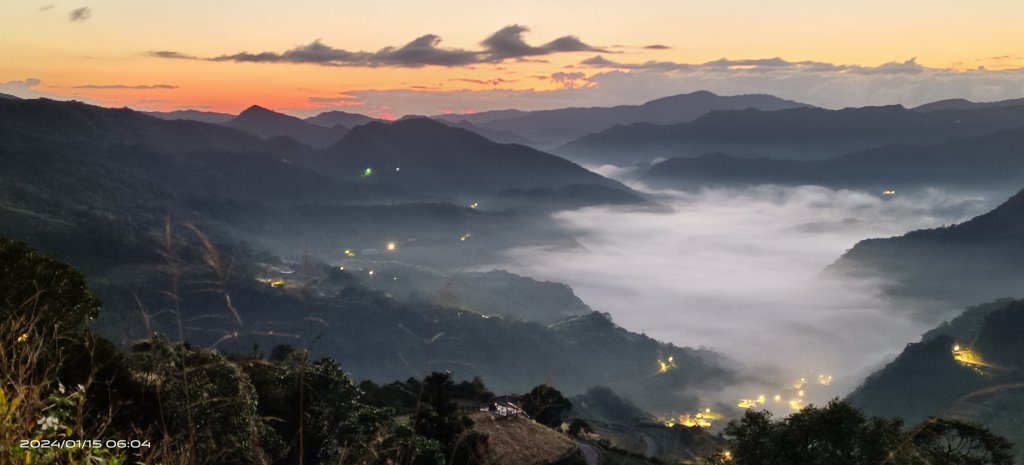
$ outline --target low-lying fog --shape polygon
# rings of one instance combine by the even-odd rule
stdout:
[[[515,249],[502,268],[539,279],[568,283],[593,310],[610,313],[618,325],[681,346],[710,347],[752,365],[773,364],[796,373],[828,373],[837,379],[815,402],[849,392],[866,375],[942,319],[950,317],[948,312],[931,321],[914,320],[876,297],[877,282],[834,282],[819,273],[862,238],[897,236],[910,230],[959,222],[986,211],[1002,200],[935,190],[884,197],[880,194],[813,187],[792,188],[764,186],[740,190],[707,190],[697,193],[653,192],[666,211],[591,208],[556,214],[557,221],[576,232],[584,249]]]

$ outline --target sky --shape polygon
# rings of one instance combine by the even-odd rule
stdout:
[[[1024,96],[1024,30],[1016,24],[1024,14],[1024,4],[1018,0],[922,0],[882,1],[636,0],[631,2],[596,0],[490,2],[441,0],[435,2],[300,0],[285,3],[265,0],[176,1],[81,0],[74,3],[18,0],[0,3],[0,91],[22,97],[71,98],[104,105],[151,110],[198,109],[236,114],[253,103],[304,117],[334,108],[384,117],[511,108],[529,109],[630,104],[677,93],[708,89],[719,94],[768,93],[829,108],[887,104],[915,105],[945,98],[966,98],[979,102]]]

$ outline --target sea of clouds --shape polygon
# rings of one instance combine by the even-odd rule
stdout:
[[[792,373],[834,373],[835,383],[818,397],[842,396],[933,325],[952,316],[954,309],[937,309],[922,315],[896,306],[879,295],[879,279],[837,279],[821,272],[861,239],[899,235],[912,230],[959,222],[991,209],[999,200],[976,194],[930,190],[892,195],[808,186],[800,187],[760,186],[743,189],[710,189],[697,192],[647,191],[663,208],[596,207],[558,213],[556,220],[577,235],[581,248],[522,248],[513,250],[502,267],[534,278],[568,283],[592,309],[610,314],[618,325],[677,345],[712,348],[753,366],[774,366]]]

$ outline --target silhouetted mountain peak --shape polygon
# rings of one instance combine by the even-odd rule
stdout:
[[[279,136],[286,136],[313,147],[321,148],[326,147],[338,141],[347,132],[348,128],[343,126],[323,127],[286,114],[279,113],[258,105],[252,105],[224,125],[243,130],[266,139]]]
[[[463,194],[496,193],[506,189],[557,188],[577,184],[591,184],[628,191],[624,186],[587,170],[567,160],[523,145],[497,143],[475,133],[427,118],[408,118],[393,122],[374,122],[356,127],[330,149],[336,173],[343,176],[347,173],[361,173],[369,167],[375,174],[371,180],[394,182],[404,186],[426,185],[428,189]]]
[[[245,117],[268,116],[288,116],[282,114],[266,108],[259,105],[254,104],[249,107],[240,113],[237,117]]]

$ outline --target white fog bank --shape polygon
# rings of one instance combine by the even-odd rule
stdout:
[[[869,237],[888,237],[916,229],[960,222],[987,210],[996,202],[977,196],[928,191],[885,198],[878,194],[813,187],[786,188],[766,186],[740,190],[706,190],[698,193],[652,192],[666,209],[659,211],[599,207],[559,213],[555,219],[576,233],[583,249],[522,248],[512,251],[503,267],[534,278],[568,283],[593,310],[610,313],[618,325],[679,346],[707,346],[753,365],[768,363],[798,372],[834,373],[838,379],[829,395],[841,395],[858,384],[863,376],[949,314],[936,315],[935,321],[916,321],[876,297],[877,282],[834,282],[819,273],[858,241]]]

